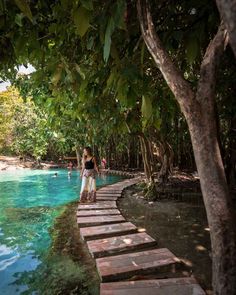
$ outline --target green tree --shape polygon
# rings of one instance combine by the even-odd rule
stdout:
[[[5,91],[0,93],[0,150],[4,151],[10,151],[10,149],[12,142],[12,132],[14,127],[13,125],[13,121],[14,113],[16,109],[18,106],[23,104],[23,101],[18,92],[16,89],[10,89],[9,87],[9,89]]]
[[[16,64],[29,62],[38,70],[31,76],[35,83],[35,90],[39,84],[43,84],[49,93],[56,116],[60,118],[71,101],[73,106],[72,112],[74,117],[85,118],[85,126],[90,128],[99,122],[98,117],[88,113],[99,105],[99,112],[112,102],[118,102],[127,109],[136,110],[135,105],[139,104],[142,113],[135,122],[145,128],[147,134],[149,120],[153,115],[163,122],[164,114],[157,116],[160,108],[158,96],[175,98],[186,119],[190,133],[197,167],[199,174],[211,232],[213,255],[213,281],[215,294],[229,294],[235,291],[235,272],[236,242],[235,223],[222,160],[220,153],[215,116],[215,98],[216,71],[226,43],[223,24],[219,25],[220,21],[215,3],[210,1],[161,1],[157,5],[154,1],[150,1],[154,8],[150,11],[147,1],[138,1],[138,19],[137,19],[134,1],[106,1],[102,3],[95,1],[58,1],[53,3],[46,1],[28,3],[22,0],[23,5],[16,5],[12,2],[6,2],[2,10],[3,20],[1,28],[2,61],[0,65],[5,77],[14,78]],[[165,110],[171,107],[170,100],[166,99]],[[167,121],[171,127],[173,118]],[[140,35],[139,24],[141,24],[142,38]],[[151,53],[155,64],[148,54]],[[127,123],[122,120],[122,126]]]
[[[50,133],[47,127],[47,119],[34,105],[32,101],[28,99],[25,103],[20,105],[15,109],[13,121],[13,128],[12,135],[14,139],[13,146],[13,151],[20,155],[25,156],[32,156],[38,161],[40,161],[42,157],[47,154],[48,141],[50,137]]]

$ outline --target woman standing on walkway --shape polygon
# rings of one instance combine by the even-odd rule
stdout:
[[[96,174],[100,172],[99,171],[97,166],[95,157],[92,155],[92,151],[90,147],[85,147],[83,152],[81,176],[82,180],[80,196],[80,201],[81,203],[90,202],[96,202]]]

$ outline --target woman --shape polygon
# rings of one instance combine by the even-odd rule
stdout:
[[[83,203],[87,201],[92,202],[96,202],[96,173],[100,173],[97,166],[95,157],[92,155],[92,151],[90,147],[85,147],[84,150],[82,160],[82,167],[81,174],[82,182],[80,196],[80,202]]]

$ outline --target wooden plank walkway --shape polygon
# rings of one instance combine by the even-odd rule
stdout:
[[[144,232],[142,233],[136,233],[128,235],[124,235],[110,238],[96,240],[92,241],[88,241],[87,243],[89,251],[93,257],[101,257],[108,256],[115,253],[116,254],[122,252],[126,252],[132,250],[138,250],[146,247],[150,247],[156,244],[156,242],[154,239]]]
[[[109,283],[102,283],[100,286],[100,295],[142,295],[146,294],[151,295],[204,295],[205,293],[200,286],[199,286],[194,278],[173,278],[169,279],[147,280],[133,281],[129,281]]]
[[[108,215],[105,215],[101,216],[95,216],[79,217],[77,218],[77,222],[80,227],[91,226],[105,224],[109,223],[110,224],[120,222],[124,222],[125,220],[123,216],[121,215],[112,215],[114,216]]]
[[[160,249],[156,249],[143,251],[139,252],[131,253],[115,256],[96,259],[96,264],[98,271],[100,277],[103,282],[111,281],[115,281],[123,279],[131,278],[135,275],[144,275],[155,271],[155,275],[158,271],[165,272],[168,270],[173,272],[172,265],[180,262],[178,258],[166,248],[162,248]]]
[[[114,196],[109,196],[99,195],[96,197],[97,201],[117,201],[118,197]]]
[[[103,189],[99,189],[97,192],[97,193],[104,194],[122,194],[123,190],[121,189],[116,189],[118,190],[114,189],[107,189],[107,188],[105,189],[101,188]]]
[[[91,216],[108,215],[119,215],[121,214],[119,210],[117,209],[108,209],[106,210],[78,210],[77,212],[77,216],[80,217]]]
[[[82,239],[86,242],[89,252],[96,260],[96,266],[102,282],[100,288],[100,295],[142,295],[146,292],[150,295],[167,295],[171,294],[176,295],[201,295],[205,294],[201,288],[193,278],[175,278],[149,280],[121,281],[125,279],[132,279],[151,274],[156,278],[163,276],[167,277],[175,275],[175,265],[180,265],[180,260],[166,248],[161,249],[156,247],[157,242],[149,235],[145,231],[145,229],[140,230],[134,224],[127,222],[118,209],[116,202],[121,196],[124,189],[140,181],[140,178],[131,178],[102,188],[97,191],[97,203],[79,204],[77,214],[77,221]]]
[[[115,209],[117,208],[116,201],[108,201],[104,202],[100,202],[88,204],[83,204],[83,203],[78,205],[78,210],[89,210],[106,209]]]
[[[111,224],[100,226],[88,227],[80,229],[80,233],[81,237],[85,240],[94,240],[98,238],[103,238],[120,235],[123,235],[136,232],[137,230],[136,226],[129,222],[124,222],[122,223]]]
[[[98,190],[97,195],[100,196],[98,195],[110,196],[114,196],[118,197],[122,194],[120,193],[103,192],[99,192]]]

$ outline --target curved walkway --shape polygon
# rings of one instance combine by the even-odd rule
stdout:
[[[158,248],[156,240],[146,233],[144,229],[137,228],[134,224],[126,221],[117,207],[117,199],[122,196],[122,191],[127,187],[138,183],[141,179],[137,177],[136,178],[128,179],[102,188],[97,191],[97,202],[93,204],[78,204],[77,221],[80,231],[81,236],[87,245],[89,252],[95,260],[98,273],[101,279],[100,290],[100,295],[135,295],[148,293],[148,295],[201,295],[205,294],[194,278],[186,277],[181,277],[178,271],[181,267],[181,263],[179,259],[166,248]]]

